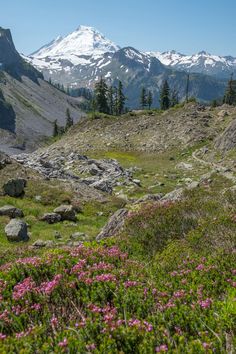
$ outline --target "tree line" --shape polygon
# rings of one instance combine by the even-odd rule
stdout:
[[[93,103],[93,110],[98,112],[117,116],[123,114],[125,110],[125,103],[127,99],[124,94],[123,89],[123,83],[119,80],[117,86],[108,86],[104,78],[101,77],[99,83],[98,81],[95,85]]]
[[[65,133],[70,127],[74,125],[74,122],[69,109],[68,107],[66,110],[66,123],[64,127],[58,125],[58,121],[56,120],[54,120],[53,125],[53,137],[56,137],[61,135]]]

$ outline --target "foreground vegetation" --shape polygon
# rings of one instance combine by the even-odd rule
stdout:
[[[227,191],[229,187],[227,180],[219,176],[213,176],[213,182],[207,183],[193,191],[186,192],[184,201],[175,203],[165,203],[145,204],[130,211],[124,230],[119,237],[99,244],[92,242],[73,248],[64,247],[54,250],[35,250],[21,247],[2,255],[0,263],[0,353],[14,352],[27,353],[151,353],[159,352],[178,353],[230,353],[235,349],[236,289],[235,246],[235,193]],[[223,194],[220,186],[224,186]]]

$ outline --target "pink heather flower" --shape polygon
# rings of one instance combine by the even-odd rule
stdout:
[[[233,269],[232,272],[233,275],[236,275],[236,269]]]
[[[211,344],[204,342],[202,344],[204,348],[205,349],[209,349],[211,345]]]
[[[110,264],[111,263],[100,262],[97,264],[95,263],[90,269],[90,270],[95,271],[103,270],[104,271],[108,271],[114,269],[114,265]]]
[[[195,269],[200,271],[205,269],[205,268],[204,264],[200,264],[196,267],[197,268]]]
[[[209,308],[211,306],[212,302],[213,301],[209,298],[208,298],[205,300],[199,301],[198,304],[203,308]]]
[[[17,264],[32,265],[36,266],[40,264],[41,260],[39,257],[26,257],[28,258],[18,259],[16,262]]]
[[[50,321],[51,325],[54,327],[56,327],[58,324],[59,323],[57,317],[55,317],[54,314]]]
[[[3,340],[7,338],[7,336],[1,333],[0,334],[0,340]]]
[[[76,273],[80,271],[84,268],[86,264],[86,260],[82,259],[84,260],[81,260],[72,268],[71,273]]]
[[[136,281],[131,281],[129,280],[125,282],[124,285],[126,288],[133,287],[138,285],[138,282]]]
[[[116,278],[113,274],[107,273],[108,274],[104,274],[98,275],[95,277],[96,281],[101,282],[116,282]]]
[[[147,332],[151,332],[153,329],[153,325],[149,323],[146,321],[142,322],[144,323],[145,329]]]
[[[173,297],[176,298],[181,298],[185,296],[185,291],[183,290],[179,290],[175,292],[174,291]]]
[[[13,291],[13,298],[14,300],[18,300],[22,298],[28,293],[32,292],[32,291],[36,290],[36,285],[34,281],[33,281],[31,277],[27,277],[29,278],[26,278],[21,282],[15,285]]]
[[[65,337],[61,343],[60,341],[58,345],[61,347],[67,347],[68,345],[68,341]]]
[[[47,282],[43,282],[39,288],[39,291],[47,295],[50,295],[53,291],[59,284],[61,279],[62,279],[62,275],[60,274],[56,275],[55,275],[53,279],[51,281]]]
[[[86,345],[86,348],[88,351],[92,351],[96,349],[96,345],[94,343],[92,344]]]
[[[155,348],[155,351],[158,352],[167,352],[168,350],[168,349],[167,345],[163,344],[164,345],[161,345]]]
[[[32,305],[31,304],[31,309],[34,310],[39,311],[41,308],[41,304],[36,303]]]

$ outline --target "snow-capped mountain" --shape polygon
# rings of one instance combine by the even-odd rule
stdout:
[[[59,36],[51,42],[30,55],[31,63],[42,70],[46,69],[59,70],[65,66],[65,64],[74,65],[85,65],[89,63],[91,58],[97,58],[103,55],[104,53],[109,52],[113,53],[119,49],[119,47],[95,29],[91,27],[81,25],[75,31],[64,37]]]
[[[199,73],[206,74],[217,77],[222,78],[229,78],[231,73],[236,73],[236,58],[229,56],[222,56],[212,55],[204,51],[191,55],[186,55],[179,53],[175,51],[170,51],[166,52],[149,52],[150,55],[156,58],[161,61],[165,65],[170,66],[178,70],[182,70],[194,73]]]

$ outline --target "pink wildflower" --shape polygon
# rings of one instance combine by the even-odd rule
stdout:
[[[7,336],[1,333],[0,334],[0,340],[3,340],[7,338]]]
[[[163,344],[164,345],[161,345],[157,347],[156,347],[155,351],[158,352],[167,352],[168,350],[168,349],[167,345]]]
[[[199,301],[198,304],[203,308],[209,308],[211,306],[212,302],[213,301],[209,298],[208,298],[205,300]]]
[[[63,348],[64,348],[68,346],[68,341],[65,337],[61,343],[60,341],[58,345]]]

